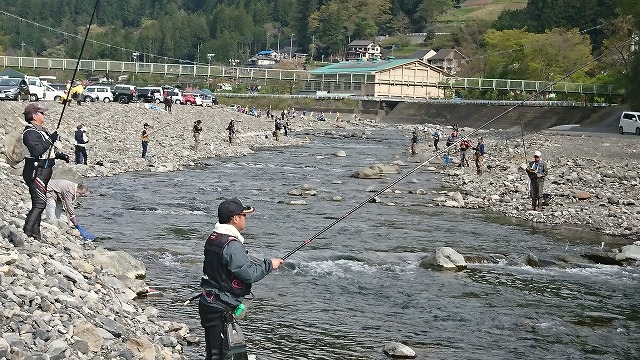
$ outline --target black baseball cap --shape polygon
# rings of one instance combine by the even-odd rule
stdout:
[[[218,209],[218,219],[220,223],[228,223],[230,219],[234,216],[242,214],[249,214],[254,212],[256,210],[252,207],[248,206],[244,206],[240,200],[236,198],[225,199],[219,206]]]

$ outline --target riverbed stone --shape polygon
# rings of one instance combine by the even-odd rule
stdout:
[[[389,357],[396,359],[413,359],[417,356],[414,350],[409,347],[408,346],[398,342],[390,342],[385,344],[383,348],[383,352]]]
[[[460,254],[450,247],[441,247],[436,249],[433,253],[421,259],[419,265],[426,268],[432,268],[438,270],[461,270],[466,268],[467,264],[463,255]]]

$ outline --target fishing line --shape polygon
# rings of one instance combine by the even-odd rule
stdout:
[[[450,145],[437,152],[432,156],[392,182],[361,203],[352,208],[339,218],[319,231],[282,257],[285,260],[298,251],[309,244],[314,240],[340,222],[368,203],[372,202],[375,198],[421,168],[432,160],[448,151],[462,141],[466,140],[485,127],[518,107],[535,98],[535,97],[551,88],[556,84],[568,78],[579,71],[595,62],[607,54],[616,50],[621,46],[629,43],[633,40],[627,40],[591,60],[555,81],[550,83],[544,88],[525,99],[517,103],[469,133],[461,137]]]

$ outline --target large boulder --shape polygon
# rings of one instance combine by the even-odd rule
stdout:
[[[463,256],[453,249],[449,247],[441,247],[436,249],[434,253],[422,259],[421,260],[419,265],[424,268],[430,268],[438,270],[461,270],[466,268],[467,264]]]
[[[93,264],[96,266],[101,266],[108,272],[118,277],[123,277],[131,279],[144,279],[146,276],[146,268],[143,263],[124,251],[109,251],[103,248],[99,248],[88,253],[93,256]]]
[[[621,248],[621,252],[615,255],[616,260],[624,261],[625,260],[633,260],[640,261],[640,246],[636,245],[626,245]]]
[[[377,179],[381,178],[383,174],[395,174],[399,173],[399,166],[395,164],[389,165],[378,164],[374,164],[367,168],[361,169],[352,174],[351,177],[365,179]]]

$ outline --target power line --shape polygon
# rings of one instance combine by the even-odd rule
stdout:
[[[81,40],[84,39],[83,37],[44,25],[40,23],[33,21],[5,11],[0,10],[0,14],[20,20],[34,26],[43,28],[50,31],[62,34],[68,37],[76,38]],[[91,39],[87,39],[87,41],[92,43],[127,52],[147,55],[151,57],[163,58],[163,59],[176,61],[181,62],[185,61],[185,59],[172,58],[170,57],[153,54],[137,50],[126,48],[111,44],[106,43]],[[195,64],[204,65],[204,63],[192,62]]]

